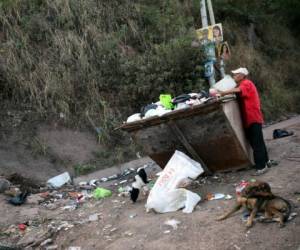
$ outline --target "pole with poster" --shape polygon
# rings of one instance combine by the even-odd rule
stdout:
[[[204,69],[205,73],[204,75],[208,80],[210,87],[212,87],[216,83],[214,66],[217,61],[216,48],[218,48],[218,52],[222,44],[223,40],[223,35],[222,24],[216,24],[215,21],[213,9],[211,0],[204,0],[200,0],[200,9],[202,25],[202,29],[196,30],[196,33],[204,52],[205,60]],[[218,53],[219,60],[220,66],[220,73],[222,79],[225,75],[224,63],[223,56]],[[206,1],[207,1],[207,5],[210,21],[210,27],[208,24],[207,12],[206,7]]]

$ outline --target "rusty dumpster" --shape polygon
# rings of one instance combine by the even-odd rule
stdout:
[[[196,105],[191,107],[170,112],[160,117],[156,116],[130,123],[126,123],[121,126],[122,130],[129,132],[133,140],[142,147],[143,151],[153,159],[163,169],[176,149],[185,153],[205,166],[206,172],[221,172],[248,167],[253,164],[252,153],[244,134],[239,107],[235,98],[223,98],[225,99],[213,100],[208,103]]]

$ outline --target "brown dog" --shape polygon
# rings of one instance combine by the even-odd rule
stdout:
[[[233,209],[216,219],[219,220],[223,220],[227,218],[238,210],[243,207],[251,211],[248,219],[246,225],[247,227],[251,227],[253,225],[253,221],[258,211],[265,212],[265,218],[263,221],[273,220],[271,219],[275,216],[279,218],[280,226],[284,226],[284,223],[288,218],[291,212],[291,206],[289,202],[282,198],[278,196],[273,195],[270,187],[268,183],[262,182],[255,182],[250,184],[242,191],[241,195],[237,197],[237,202]]]

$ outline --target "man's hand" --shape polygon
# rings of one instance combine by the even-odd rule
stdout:
[[[227,94],[223,91],[218,90],[217,96],[218,95],[221,97]]]
[[[223,96],[231,94],[236,94],[241,92],[241,91],[239,87],[235,87],[237,88],[233,88],[229,90],[224,91],[220,91],[218,90],[219,95],[222,96]]]

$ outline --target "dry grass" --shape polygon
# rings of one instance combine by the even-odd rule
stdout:
[[[2,98],[18,106],[27,105],[33,110],[46,116],[63,113],[68,121],[86,121],[85,114],[87,110],[103,132],[100,137],[101,142],[117,142],[121,135],[113,133],[113,128],[119,124],[129,113],[139,111],[140,106],[155,101],[161,92],[169,92],[176,96],[183,92],[196,91],[205,87],[201,72],[201,51],[190,47],[190,28],[197,25],[187,13],[194,14],[192,1],[174,1],[149,3],[145,1],[134,2],[127,0],[121,3],[117,1],[73,0],[49,0],[43,1],[33,0],[31,1],[13,1],[0,10],[0,21],[2,28],[0,51],[4,61],[0,66]],[[285,27],[266,23],[256,29],[264,30],[263,35],[258,36],[254,44],[248,41],[247,28],[236,23],[224,22],[227,34],[235,30],[231,37],[233,58],[227,66],[229,70],[243,64],[250,69],[252,78],[261,92],[264,109],[267,119],[275,118],[285,112],[295,112],[299,110],[299,80],[295,76],[299,70],[299,51],[297,42]]]

